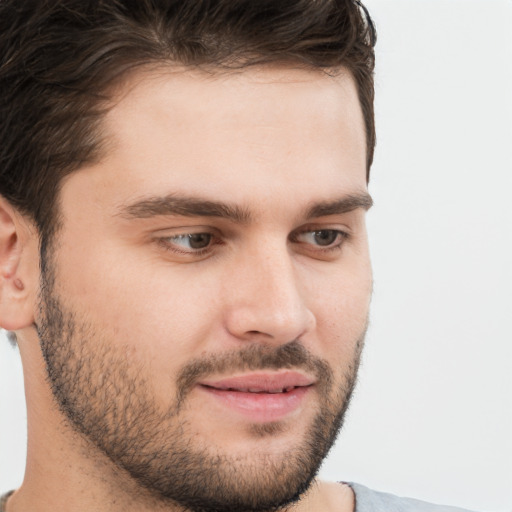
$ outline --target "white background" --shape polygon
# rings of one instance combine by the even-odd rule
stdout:
[[[358,388],[343,431],[321,473],[327,479],[356,481],[381,490],[478,510],[512,512],[512,262],[512,2],[506,0],[370,0],[366,3],[378,27],[377,104],[378,147],[370,185],[376,205],[368,215],[375,282],[371,324]],[[18,486],[22,480],[25,451],[25,417],[20,363],[17,352],[0,338],[0,492]]]

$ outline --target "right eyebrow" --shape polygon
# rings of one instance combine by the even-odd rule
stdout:
[[[338,199],[313,204],[309,209],[306,217],[309,219],[332,215],[337,215],[347,213],[355,210],[361,208],[366,211],[370,209],[373,204],[373,201],[370,195],[366,192],[357,193],[349,194]]]
[[[236,205],[217,201],[207,200],[195,197],[181,196],[172,194],[165,196],[156,196],[145,198],[131,204],[121,207],[119,214],[126,218],[137,219],[148,218],[156,216],[211,217],[224,218],[239,223],[247,224],[250,220],[250,215],[248,211]]]

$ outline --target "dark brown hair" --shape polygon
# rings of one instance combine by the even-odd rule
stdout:
[[[374,92],[373,81],[375,30],[367,11],[357,0],[0,0],[0,194],[35,222],[43,239],[51,234],[56,221],[55,208],[59,186],[63,177],[100,157],[101,143],[98,127],[105,109],[106,91],[130,70],[151,63],[165,63],[230,69],[275,62],[291,63],[324,70],[331,73],[342,68],[348,69],[355,79],[366,128],[368,173],[373,157],[375,135],[373,106]]]

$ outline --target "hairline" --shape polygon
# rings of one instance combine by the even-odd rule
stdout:
[[[353,81],[356,88],[358,105],[361,111],[364,128],[366,124],[362,110],[362,103],[358,93],[356,80],[352,71],[347,67],[342,65],[334,67],[321,67],[298,60],[288,59],[277,59],[266,62],[241,62],[237,65],[223,66],[217,63],[195,64],[185,64],[172,59],[155,59],[148,61],[135,62],[105,85],[101,91],[97,104],[105,104],[97,124],[93,131],[96,138],[96,153],[93,163],[99,163],[106,158],[112,146],[114,139],[113,134],[101,133],[105,125],[105,120],[111,110],[117,106],[140,82],[153,79],[157,80],[165,75],[180,74],[192,74],[198,77],[216,79],[232,75],[242,74],[253,69],[273,69],[280,70],[291,69],[315,72],[334,79],[344,74]],[[41,243],[49,247],[53,247],[54,238],[62,228],[63,220],[60,206],[60,195],[62,187],[73,174],[80,171],[92,162],[89,162],[68,172],[59,180],[55,194],[51,217],[53,226],[47,226],[41,234]],[[365,162],[368,155],[368,139],[365,128],[364,132],[365,142]],[[366,182],[369,182],[369,169],[366,165]]]

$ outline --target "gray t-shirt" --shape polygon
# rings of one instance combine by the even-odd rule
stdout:
[[[458,508],[430,504],[426,502],[408,498],[402,498],[389,494],[371,490],[361,485],[353,483],[347,483],[354,490],[356,505],[355,512],[469,512],[469,511]],[[5,512],[5,504],[10,493],[0,497],[0,512]]]
[[[453,507],[432,504],[422,501],[410,498],[404,498],[386,493],[374,491],[362,485],[353,483],[348,483],[354,492],[356,505],[355,512],[471,512],[464,509]]]
[[[6,495],[0,496],[0,512],[5,512],[5,506],[8,498],[12,493],[13,491],[10,492],[5,494]]]

